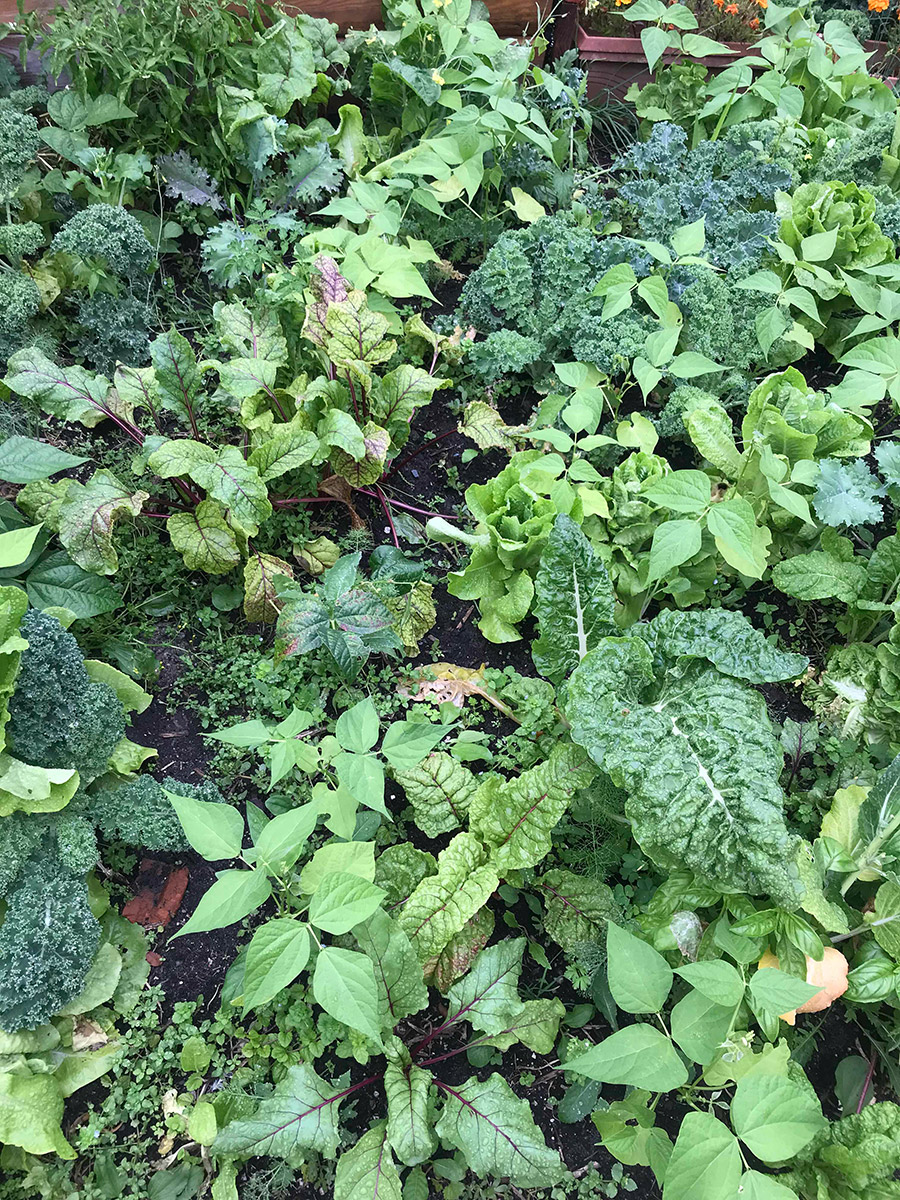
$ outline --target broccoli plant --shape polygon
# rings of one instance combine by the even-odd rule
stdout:
[[[274,620],[278,610],[272,582],[276,575],[293,576],[291,565],[259,550],[252,541],[275,509],[287,509],[312,499],[348,502],[354,490],[389,506],[378,481],[407,440],[414,413],[451,382],[434,374],[440,356],[456,351],[449,339],[436,336],[417,315],[405,323],[406,348],[424,350],[426,368],[404,361],[387,369],[399,354],[385,317],[369,308],[363,292],[350,288],[331,260],[322,256],[311,281],[303,328],[307,357],[318,373],[298,375],[277,317],[234,303],[215,306],[216,333],[223,352],[220,359],[200,360],[186,339],[173,328],[150,343],[150,367],[120,367],[112,380],[77,367],[60,367],[35,347],[12,356],[6,383],[15,394],[34,400],[56,418],[90,427],[108,419],[141,449],[140,483],[130,484],[103,467],[84,482],[34,480],[18,496],[21,509],[59,534],[61,543],[81,568],[101,574],[114,574],[118,564],[113,535],[115,524],[144,512],[161,521],[188,568],[221,575],[243,566],[248,620]],[[211,384],[238,412],[232,441],[212,444],[201,436],[200,421]],[[144,480],[154,476],[152,513]],[[321,496],[301,494],[318,482]],[[174,422],[188,435],[170,436]]]

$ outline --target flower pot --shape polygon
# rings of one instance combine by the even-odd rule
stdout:
[[[639,37],[594,36],[577,23],[578,0],[567,0],[557,18],[552,52],[557,55],[574,46],[578,51],[580,62],[587,72],[587,92],[589,98],[608,95],[623,99],[632,82],[644,87],[652,78]],[[761,67],[763,62],[755,43],[725,43],[733,54],[714,54],[695,60],[714,74],[720,72],[741,57],[758,58]],[[871,53],[867,66],[872,74],[883,74],[878,69],[892,53],[887,42],[866,41],[862,44]],[[683,60],[677,51],[666,51],[662,61],[668,64]]]
[[[651,82],[652,77],[640,39],[635,37],[615,37],[591,35],[579,26],[577,31],[576,44],[582,65],[587,70],[587,93],[589,98],[610,94],[622,100],[631,84],[636,83],[642,87]],[[735,53],[710,55],[696,61],[714,73],[722,71],[737,59],[744,56],[757,57],[761,67],[764,63],[752,43],[725,43]],[[678,51],[665,51],[662,62],[668,64],[680,61],[684,58]]]

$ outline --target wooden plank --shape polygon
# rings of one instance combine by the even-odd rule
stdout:
[[[371,24],[381,24],[381,0],[305,0],[297,3],[284,3],[285,10],[290,13],[302,11],[318,17],[325,17],[338,23],[343,33],[349,28],[369,28]],[[490,0],[491,21],[502,36],[521,36],[526,28],[532,34],[537,26],[539,8],[545,16],[551,7],[551,0],[500,0]],[[17,15],[16,0],[0,0],[0,23],[13,22]],[[25,0],[25,10],[30,11],[47,11],[55,6],[55,0]]]

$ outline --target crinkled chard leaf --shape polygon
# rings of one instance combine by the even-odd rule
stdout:
[[[784,756],[772,730],[763,696],[701,661],[678,665],[660,679],[650,648],[637,638],[607,639],[588,655],[570,679],[566,710],[574,741],[587,749],[594,761],[630,794],[625,806],[636,840],[653,860],[666,867],[686,866],[724,892],[767,894],[784,906],[794,906],[803,895],[794,864],[798,843],[785,826],[782,791],[778,783]]]
[[[601,638],[614,633],[614,596],[608,573],[577,524],[564,514],[559,514],[541,557],[541,563],[535,581],[534,610],[541,636],[532,644],[532,657],[537,670],[557,685],[563,681]]]
[[[479,1175],[507,1176],[518,1187],[551,1186],[563,1176],[564,1168],[557,1151],[547,1147],[541,1132],[535,1124],[527,1100],[518,1098],[500,1074],[493,1073],[484,1082],[473,1078],[455,1087],[437,1080],[444,1104],[435,1128],[440,1137],[463,1152],[472,1170]]]

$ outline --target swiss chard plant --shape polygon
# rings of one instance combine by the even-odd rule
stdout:
[[[78,567],[100,574],[114,574],[119,563],[114,540],[115,524],[145,514],[165,522],[166,532],[188,568],[218,575],[243,567],[248,618],[273,619],[270,577],[293,572],[287,563],[259,551],[252,540],[275,509],[299,505],[306,498],[280,494],[293,483],[314,488],[321,464],[329,463],[324,495],[348,500],[353,488],[386,502],[378,483],[388,464],[406,442],[414,413],[450,382],[433,374],[445,341],[432,334],[418,316],[408,322],[407,335],[428,345],[428,369],[407,363],[385,370],[398,348],[384,317],[368,308],[363,293],[349,288],[330,260],[322,259],[313,280],[303,331],[319,376],[293,375],[288,345],[277,319],[235,303],[216,306],[216,332],[226,357],[200,361],[187,340],[173,328],[153,340],[149,368],[120,367],[113,381],[79,367],[60,368],[38,349],[19,351],[10,361],[6,383],[15,394],[35,400],[52,416],[90,428],[107,419],[140,449],[137,483],[125,482],[103,467],[85,481],[34,479],[19,496],[21,509],[56,533]],[[239,412],[231,441],[203,438],[204,408],[216,393]],[[183,427],[181,436],[168,436],[173,422]]]
[[[536,665],[554,678],[567,679],[564,706],[573,739],[628,797],[625,810],[635,838],[649,856],[667,868],[686,867],[724,890],[766,894],[796,905],[804,897],[795,860],[801,847],[786,825],[780,784],[783,756],[761,696],[747,684],[794,678],[806,669],[807,659],[775,649],[740,613],[725,610],[667,611],[621,636],[610,620],[612,593],[608,575],[579,530],[561,516],[554,531],[555,549],[538,576],[540,635],[534,649]],[[564,622],[573,631],[562,637],[557,625]]]

